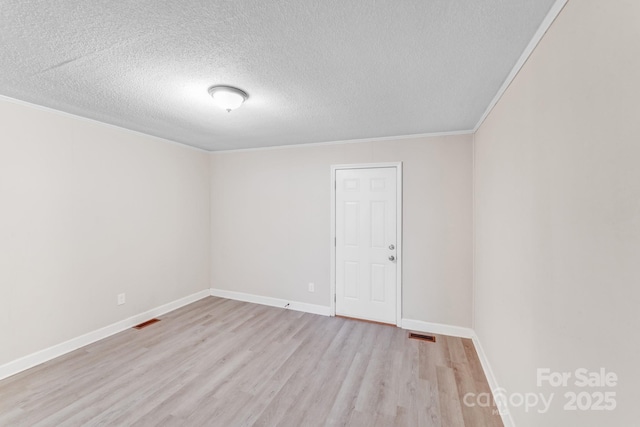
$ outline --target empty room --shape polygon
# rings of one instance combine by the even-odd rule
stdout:
[[[640,325],[640,8],[638,0],[512,0],[220,1],[1,1],[0,9],[0,426],[224,426],[627,427],[639,425],[640,345],[635,341]]]

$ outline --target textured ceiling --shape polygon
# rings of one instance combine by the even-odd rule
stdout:
[[[320,0],[271,0],[267,1],[221,0],[86,0],[0,0],[0,94],[210,150],[219,150],[466,130],[473,129],[553,4],[555,0]],[[206,89],[213,84],[234,85],[250,93],[250,99],[239,109],[229,113],[214,107]]]

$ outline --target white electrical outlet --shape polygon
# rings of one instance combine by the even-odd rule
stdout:
[[[126,296],[125,293],[122,293],[117,295],[117,304],[120,305],[125,304],[126,300]]]
[[[315,284],[311,282],[308,285],[308,291],[311,292],[315,292]]]

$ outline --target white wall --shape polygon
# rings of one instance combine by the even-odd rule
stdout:
[[[0,98],[0,311],[0,365],[166,303],[208,288],[210,271],[209,154],[136,133]],[[127,304],[116,306],[116,294],[126,292]]]
[[[640,345],[637,338],[640,321],[640,108],[640,1],[570,0],[520,73],[475,136],[475,312],[474,325],[500,385],[509,393],[556,392],[551,412],[545,415],[511,409],[517,426],[637,426]],[[538,367],[568,372],[583,367],[594,371],[602,367],[619,375],[619,385],[613,389],[539,388],[535,385]],[[565,392],[616,391],[618,408],[613,411],[564,411]]]
[[[221,289],[326,306],[330,306],[330,165],[335,164],[403,161],[404,172],[404,258],[403,262],[404,292],[404,318],[469,327],[471,323],[471,139],[470,135],[328,145],[303,146],[265,150],[212,153],[212,287]],[[316,293],[307,292],[307,282],[315,282]]]

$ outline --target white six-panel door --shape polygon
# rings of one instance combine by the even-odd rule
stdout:
[[[397,184],[397,167],[380,167],[363,169],[337,169],[335,177],[335,246],[336,314],[393,324],[396,324],[397,294]]]

